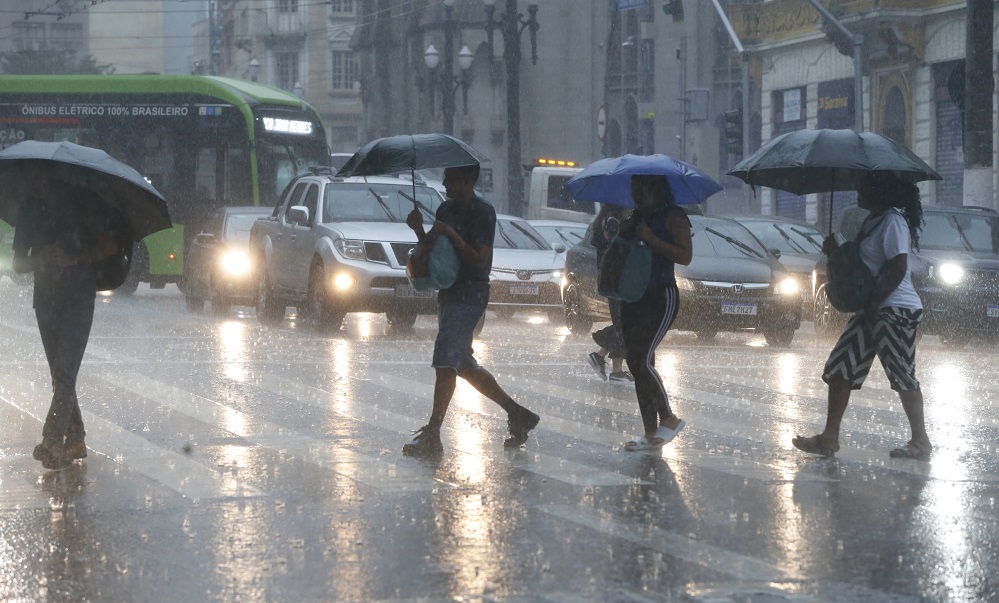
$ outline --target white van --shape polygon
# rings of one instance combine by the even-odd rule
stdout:
[[[564,187],[566,182],[581,171],[581,167],[554,167],[546,165],[532,168],[528,205],[528,220],[547,219],[589,223],[600,208],[598,203],[575,200]]]

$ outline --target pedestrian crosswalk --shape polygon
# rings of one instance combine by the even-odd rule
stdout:
[[[636,493],[663,486],[657,471],[644,471],[645,461],[670,468],[681,492],[696,475],[722,476],[736,502],[742,487],[786,492],[773,497],[793,501],[794,492],[839,483],[844,468],[877,476],[889,473],[949,486],[970,481],[987,488],[999,481],[999,476],[982,470],[972,474],[933,464],[889,460],[881,442],[905,438],[904,423],[886,382],[875,379],[851,401],[864,420],[849,424],[851,445],[846,445],[826,471],[802,467],[800,455],[789,448],[794,433],[818,429],[825,417],[825,391],[811,380],[777,384],[757,366],[700,363],[697,371],[676,368],[665,375],[672,402],[690,427],[660,455],[624,452],[620,447],[640,426],[633,390],[593,380],[582,362],[555,360],[538,352],[538,363],[496,355],[488,365],[508,392],[543,417],[525,448],[509,452],[501,446],[506,424],[502,410],[466,386],[459,386],[443,435],[449,471],[400,455],[401,447],[426,420],[433,393],[433,371],[406,349],[330,371],[328,361],[356,342],[308,340],[309,351],[327,355],[315,360],[295,351],[294,337],[279,344],[289,359],[247,349],[229,359],[217,357],[216,347],[194,339],[183,342],[183,352],[159,360],[134,354],[111,339],[94,339],[79,381],[92,463],[112,468],[122,480],[142,480],[175,497],[178,504],[275,498],[283,495],[277,482],[263,473],[289,463],[312,476],[330,476],[375,497],[432,497],[441,493],[478,493],[496,472],[521,475],[560,495],[529,502],[531,512],[542,519],[634,545],[739,583],[789,585],[813,580],[807,571],[727,546],[723,538],[701,538],[673,525],[632,521],[627,515],[593,500],[596,493]],[[38,434],[50,396],[43,358],[38,355],[0,364],[0,416],[13,416],[33,434],[18,439],[19,444]],[[52,508],[52,496],[37,484],[38,466],[30,457],[30,446],[8,447],[0,462],[0,513]],[[148,428],[136,420],[137,407],[154,413]],[[891,600],[891,592],[868,589],[869,601]],[[703,521],[724,525],[728,517],[714,517]],[[556,592],[532,600],[559,600]],[[664,358],[665,367],[687,360]]]

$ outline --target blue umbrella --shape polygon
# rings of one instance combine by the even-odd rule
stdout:
[[[566,183],[565,187],[576,200],[634,207],[631,189],[631,177],[635,175],[662,175],[668,178],[676,204],[695,204],[703,202],[712,195],[722,190],[722,186],[694,166],[662,154],[648,155],[629,155],[599,160],[588,166]]]

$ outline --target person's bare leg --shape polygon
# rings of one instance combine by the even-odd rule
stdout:
[[[910,451],[916,456],[920,458],[928,457],[932,449],[930,440],[926,431],[923,404],[923,397],[920,390],[899,392],[901,402],[909,422],[911,433],[911,439],[907,446],[916,450]]]
[[[839,436],[842,419],[848,404],[853,384],[846,380],[832,378],[828,383],[828,400],[826,425],[822,433],[811,437],[796,436],[791,443],[797,448],[805,452],[816,454],[827,454],[839,451]]]
[[[430,418],[429,425],[438,428],[443,424],[449,405],[455,391],[457,375],[456,371],[450,368],[436,368],[436,380],[434,392],[432,413]]]
[[[472,370],[464,372],[460,376],[480,393],[495,402],[505,410],[508,414],[518,409],[519,405],[505,392],[488,371],[480,366]]]

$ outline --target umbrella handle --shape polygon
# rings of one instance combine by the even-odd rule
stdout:
[[[835,169],[832,169],[831,172],[830,195],[829,206],[829,222],[828,226],[829,230],[829,235],[833,235],[833,213],[834,203],[835,181]]]

